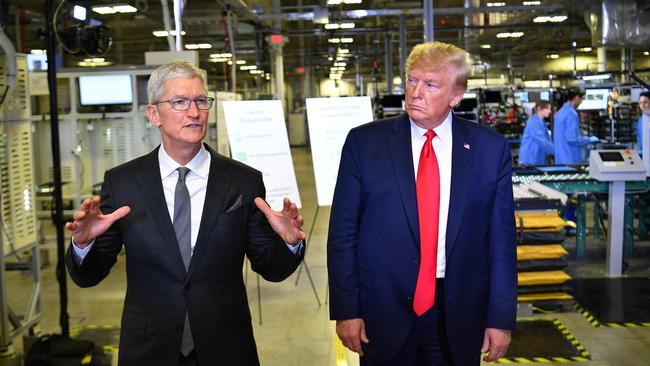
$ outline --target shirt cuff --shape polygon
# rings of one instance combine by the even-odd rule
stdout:
[[[72,241],[73,253],[73,258],[74,260],[76,265],[81,265],[83,261],[83,260],[88,253],[92,247],[95,241],[94,239],[89,245],[88,245],[82,249],[77,246],[73,238],[70,240]]]
[[[302,240],[298,243],[300,244],[294,245],[286,244],[289,250],[295,255],[299,255],[302,251],[302,249],[304,245],[304,241]]]

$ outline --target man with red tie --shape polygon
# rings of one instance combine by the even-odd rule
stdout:
[[[452,45],[435,41],[415,46],[407,61],[406,114],[364,125],[350,131],[343,148],[331,213],[328,242],[328,265],[331,293],[330,316],[336,323],[337,333],[345,346],[361,355],[361,365],[479,365],[482,351],[486,361],[494,361],[506,353],[515,323],[517,285],[515,229],[511,176],[511,156],[507,141],[501,136],[483,127],[455,116],[451,110],[463,97],[470,69],[466,52]]]

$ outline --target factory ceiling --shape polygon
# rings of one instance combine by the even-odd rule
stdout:
[[[354,79],[356,62],[365,78],[385,78],[385,66],[390,63],[395,76],[400,74],[400,28],[405,36],[407,51],[423,40],[423,6],[421,1],[364,0],[357,4],[328,5],[328,0],[186,0],[182,19],[185,45],[204,44],[205,49],[199,49],[201,67],[205,68],[213,81],[224,80],[229,73],[227,62],[214,62],[213,54],[234,53],[236,58],[267,72],[271,71],[270,35],[281,34],[286,43],[283,48],[285,79],[300,77],[304,68],[311,68],[316,76],[327,77],[340,48],[348,49],[348,63],[342,78]],[[497,77],[511,72],[512,76],[533,79],[548,78],[548,73],[570,74],[566,67],[551,71],[550,65],[560,59],[572,60],[575,47],[576,56],[587,59],[578,66],[585,71],[595,71],[596,49],[588,22],[591,9],[598,8],[600,2],[545,0],[538,1],[434,0],[434,39],[455,44],[471,52],[477,78],[483,76]],[[72,17],[74,4],[86,6],[94,24],[102,23],[110,27],[112,45],[104,55],[95,55],[114,65],[143,65],[145,51],[162,51],[171,49],[167,38],[154,36],[152,32],[165,29],[163,0],[134,0],[64,1],[52,0],[58,10],[55,23],[60,36],[65,39],[67,29],[77,24]],[[2,21],[5,30],[20,53],[44,48],[44,0],[39,0],[2,1]],[[100,5],[113,5],[117,3],[133,6],[137,10],[131,13],[99,14],[90,9]],[[64,67],[75,67],[89,55],[82,53],[76,55],[62,50]],[[634,58],[639,60],[648,59],[647,47],[631,47]],[[609,59],[620,63],[621,47],[609,47]],[[173,2],[169,1],[167,6],[171,15],[171,28],[174,29]],[[326,29],[322,19],[338,25],[339,29]],[[351,39],[352,43],[332,43],[332,38]],[[241,71],[238,79],[256,77]]]

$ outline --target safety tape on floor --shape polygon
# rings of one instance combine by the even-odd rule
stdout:
[[[515,363],[559,363],[582,362],[587,362],[591,360],[591,356],[586,350],[558,319],[545,319],[547,320],[551,320],[556,327],[563,335],[575,348],[580,354],[580,356],[566,357],[549,357],[551,358],[537,357],[528,358],[520,357],[513,357],[511,358],[507,357],[497,360],[496,363],[508,364]]]
[[[635,322],[613,323],[602,323],[597,320],[591,313],[576,303],[574,307],[579,313],[583,315],[589,323],[595,327],[621,328],[637,328],[650,327],[650,322]]]

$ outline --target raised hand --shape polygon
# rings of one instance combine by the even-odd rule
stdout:
[[[130,211],[130,207],[126,206],[121,207],[109,214],[103,214],[100,210],[100,197],[96,196],[91,198],[86,198],[81,204],[79,210],[73,214],[74,221],[65,223],[65,228],[72,232],[74,241],[77,246],[82,249],[88,245],[96,238],[102,234],[116,221],[127,215]]]
[[[273,211],[261,197],[255,198],[255,203],[259,210],[265,215],[273,230],[287,243],[291,245],[296,245],[306,238],[306,234],[301,229],[304,221],[302,216],[298,212],[297,206],[287,198],[284,198],[282,211]]]

